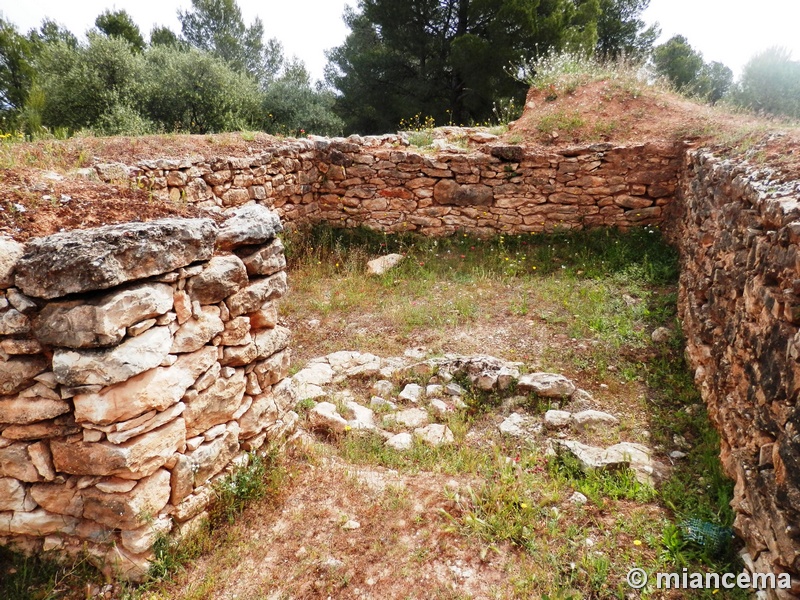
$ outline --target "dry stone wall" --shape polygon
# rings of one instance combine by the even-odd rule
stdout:
[[[434,154],[412,149],[402,136],[354,137],[343,139],[312,138],[287,142],[261,154],[240,158],[198,159],[142,161],[135,165],[101,164],[96,169],[104,181],[132,180],[158,198],[227,208],[255,201],[276,210],[286,223],[327,222],[346,227],[364,226],[386,232],[417,231],[426,235],[448,235],[460,230],[487,236],[497,232],[522,233],[604,226],[623,227],[660,224],[677,188],[682,151],[681,144],[645,144],[617,147],[605,143],[545,152],[512,145],[483,145],[473,152],[442,151]]]
[[[294,389],[287,378],[289,363],[289,331],[277,324],[276,301],[287,289],[280,219],[264,207],[252,205],[237,209],[219,227],[212,219],[168,219],[60,233],[21,245],[7,239],[0,240],[0,543],[29,552],[55,550],[69,554],[87,550],[111,575],[136,580],[147,572],[156,535],[173,531],[184,533],[202,520],[213,494],[212,483],[249,459],[247,454],[286,434],[296,422]]]
[[[687,342],[687,353],[695,370],[695,379],[722,438],[722,462],[727,473],[736,483],[733,507],[736,512],[735,530],[745,540],[758,572],[790,572],[794,589],[774,592],[778,598],[800,598],[800,407],[800,332],[800,184],[772,185],[769,173],[719,159],[702,150],[688,153],[678,218],[669,229],[682,254],[679,307]]]

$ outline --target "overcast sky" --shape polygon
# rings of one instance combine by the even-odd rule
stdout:
[[[701,52],[707,61],[720,61],[732,68],[737,75],[746,61],[755,53],[777,44],[791,50],[795,60],[800,60],[800,0],[760,0],[755,3],[738,0],[652,0],[643,18],[650,23],[658,21],[662,29],[661,43],[676,34],[683,34],[693,47]],[[326,60],[324,51],[342,43],[347,33],[341,17],[345,6],[358,4],[356,0],[292,0],[288,2],[265,0],[237,0],[247,24],[258,15],[263,20],[268,37],[277,37],[283,44],[288,56],[295,55],[304,61],[314,77],[321,77]],[[190,8],[191,0],[0,0],[0,13],[24,32],[40,24],[44,17],[52,18],[80,36],[91,28],[97,15],[109,8],[126,10],[147,37],[154,24],[170,26],[176,33],[180,31],[176,10]]]

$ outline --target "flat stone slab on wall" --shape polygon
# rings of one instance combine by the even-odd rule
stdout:
[[[0,318],[0,542],[28,552],[55,551],[74,555],[85,549],[113,576],[136,580],[146,574],[156,536],[204,517],[213,481],[247,460],[246,454],[282,437],[296,422],[294,389],[286,378],[289,366],[289,332],[277,325],[276,302],[287,290],[279,217],[260,205],[236,208],[219,227],[210,219],[166,219],[67,232],[30,241],[25,247],[3,239],[9,260],[1,261]]]

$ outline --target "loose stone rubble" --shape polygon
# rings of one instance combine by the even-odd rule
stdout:
[[[468,408],[461,397],[466,392],[452,378],[463,378],[477,390],[501,392],[516,384],[517,391],[525,388],[542,398],[562,401],[569,406],[573,397],[581,404],[592,401],[592,395],[561,374],[549,373],[520,374],[521,363],[510,362],[489,356],[467,356],[453,355],[421,360],[419,352],[407,352],[405,357],[381,358],[371,354],[354,352],[338,352],[313,360],[293,377],[296,386],[304,391],[299,394],[301,401],[332,399],[314,402],[308,413],[308,427],[326,435],[340,436],[365,430],[382,436],[386,446],[398,451],[409,451],[416,442],[434,447],[455,443],[453,432],[446,426],[447,413]],[[622,442],[606,448],[591,446],[576,440],[549,438],[548,434],[571,427],[576,436],[597,427],[603,430],[618,427],[619,421],[615,416],[598,410],[586,409],[574,413],[564,410],[548,410],[543,417],[525,412],[513,412],[497,425],[500,433],[542,446],[552,453],[569,451],[585,470],[631,468],[640,482],[652,485],[668,476],[668,466],[653,458],[650,448],[638,443]],[[386,377],[402,383],[396,386],[387,379],[376,380],[370,389],[394,400],[371,396],[369,408],[358,403],[349,390],[342,392],[329,387],[335,383],[344,384],[354,379],[369,379],[375,377]],[[430,382],[424,387],[406,380],[427,377]],[[348,413],[357,418],[347,420]]]
[[[288,331],[276,323],[275,303],[287,289],[278,215],[259,205],[238,208],[219,227],[210,219],[167,219],[60,233],[21,245],[6,239],[0,239],[0,543],[27,552],[55,551],[74,556],[85,551],[111,576],[137,581],[146,575],[156,537],[175,528],[185,532],[205,517],[213,483],[247,460],[246,453],[282,439],[297,423],[295,391],[287,378],[290,358]]]

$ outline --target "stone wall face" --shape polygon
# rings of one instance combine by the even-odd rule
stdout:
[[[737,514],[735,527],[761,572],[789,572],[796,578],[800,570],[800,410],[797,399],[800,388],[800,258],[800,205],[797,188],[769,185],[768,176],[700,151],[688,153],[682,184],[682,199],[677,204],[679,218],[669,229],[682,254],[679,307],[687,342],[687,353],[695,370],[695,379],[722,438],[722,461],[727,474],[737,482],[732,505]],[[795,595],[800,592],[800,580],[793,579]],[[783,597],[798,597],[781,591]]]
[[[416,231],[426,235],[448,235],[460,230],[479,234],[538,232],[604,226],[654,225],[663,222],[665,207],[675,198],[683,147],[678,144],[646,144],[622,147],[599,144],[544,153],[519,146],[487,145],[472,153],[440,152],[434,155],[412,150],[401,136],[353,137],[345,139],[302,139],[276,147],[271,151],[245,158],[221,158],[213,161],[173,160],[143,161],[134,166],[115,164],[98,165],[98,174],[106,181],[131,179],[158,198],[223,207],[236,206],[253,201],[275,209],[286,223],[327,222],[346,227],[362,225],[385,232]]]
[[[213,494],[212,483],[248,459],[247,452],[284,435],[296,422],[294,391],[288,381],[289,331],[277,325],[276,300],[287,290],[280,220],[265,208],[252,205],[238,209],[218,227],[211,219],[168,219],[60,233],[21,245],[3,238],[0,245],[0,542],[32,553],[50,549],[75,554],[85,548],[115,576],[136,580],[146,573],[156,535],[174,530],[181,534],[201,520]]]

